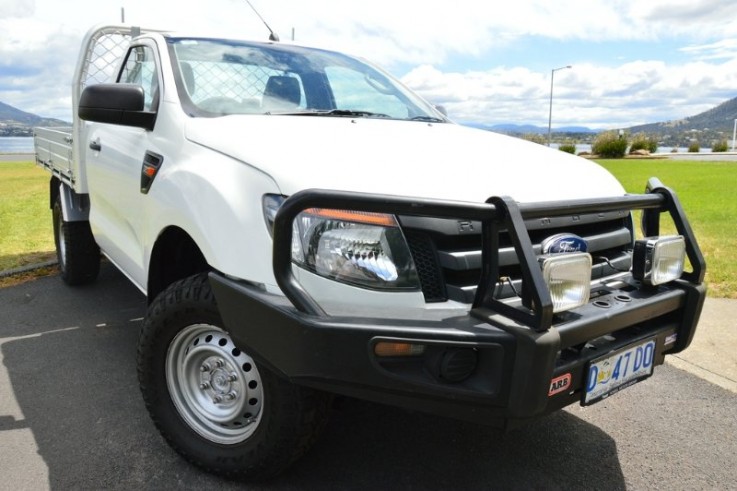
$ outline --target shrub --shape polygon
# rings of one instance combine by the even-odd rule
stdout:
[[[621,158],[625,155],[628,145],[628,140],[626,135],[621,135],[616,131],[607,131],[597,135],[597,136],[592,146],[592,151],[593,153],[605,158]]]
[[[713,142],[712,147],[712,152],[727,152],[729,147],[728,148],[728,143],[726,139],[721,139],[723,140]]]
[[[572,154],[575,154],[576,150],[576,148],[575,144],[571,143],[564,143],[557,148],[561,151]]]
[[[688,149],[688,153],[699,153],[700,151],[700,144],[696,141],[689,143]]]
[[[638,133],[633,137],[632,142],[630,149],[630,153],[643,149],[651,153],[655,153],[657,150],[657,139],[653,136],[646,135],[645,133]]]

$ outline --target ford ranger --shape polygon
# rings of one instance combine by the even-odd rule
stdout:
[[[103,255],[146,295],[149,305],[138,345],[138,374],[144,402],[157,428],[176,451],[208,471],[239,478],[267,478],[283,470],[307,450],[325,424],[332,395],[338,394],[510,429],[575,403],[589,406],[653,375],[665,357],[689,347],[705,298],[705,262],[676,194],[653,177],[642,194],[627,194],[615,178],[596,163],[527,141],[459,125],[375,65],[341,53],[284,43],[208,38],[122,26],[94,27],[84,39],[73,82],[74,123],[69,129],[36,128],[37,163],[50,171],[50,200],[61,279],[71,286],[94,281]]]

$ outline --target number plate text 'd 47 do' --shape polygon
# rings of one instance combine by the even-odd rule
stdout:
[[[582,404],[587,405],[597,402],[639,381],[652,375],[655,350],[655,340],[651,339],[598,359],[591,362],[588,370],[584,396]]]

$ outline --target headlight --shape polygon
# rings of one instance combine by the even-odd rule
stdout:
[[[564,254],[553,254],[539,257],[539,260],[544,280],[548,287],[553,304],[553,312],[560,312],[569,310],[589,303],[592,262],[591,256],[587,253],[566,253]]]
[[[292,259],[297,265],[326,278],[367,288],[383,290],[420,290],[418,275],[407,244],[398,223],[393,215],[343,210],[313,208],[301,212],[293,221],[292,248]],[[264,212],[267,224],[271,229],[274,215],[284,198],[268,195],[264,197]]]
[[[321,276],[338,281],[376,289],[419,289],[419,279],[405,239],[394,216],[382,214],[351,211],[313,208],[300,213],[295,219],[293,227],[292,258],[295,263]]]
[[[635,241],[633,260],[633,276],[644,283],[652,286],[662,284],[680,278],[683,272],[685,260],[685,241],[683,236],[665,236],[663,237],[651,237]]]

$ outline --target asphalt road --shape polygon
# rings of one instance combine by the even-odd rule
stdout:
[[[74,289],[64,286],[58,277],[48,277],[0,291],[0,489],[373,489],[726,489],[735,487],[737,444],[737,395],[669,365],[658,367],[654,377],[588,409],[574,406],[523,429],[502,435],[489,428],[342,398],[334,408],[329,425],[312,451],[283,475],[270,483],[246,486],[207,475],[183,461],[159,437],[144,408],[137,385],[135,366],[136,339],[145,307],[144,297],[110,266],[106,264],[96,285]]]

